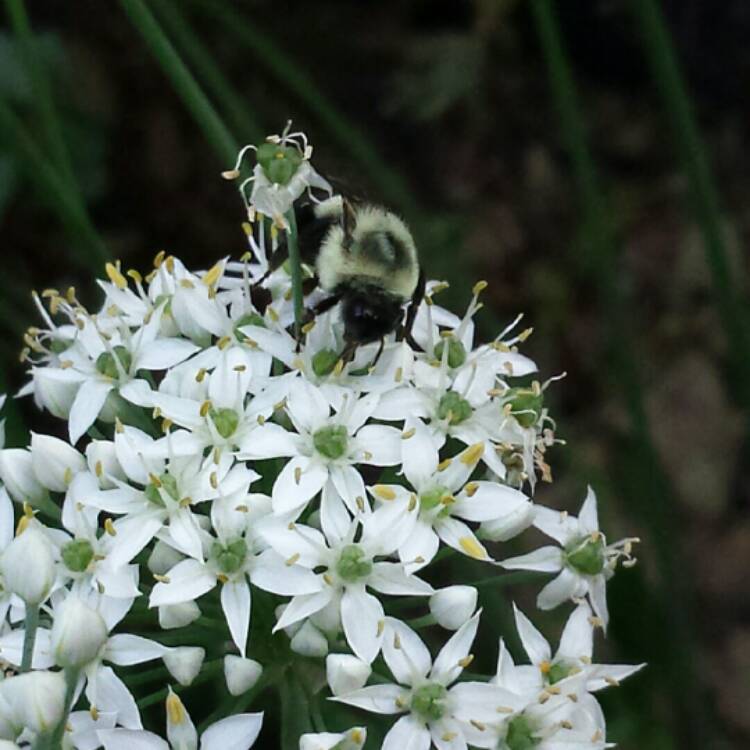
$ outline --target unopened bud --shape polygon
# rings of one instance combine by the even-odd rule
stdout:
[[[66,442],[52,436],[32,433],[31,446],[32,467],[36,478],[43,487],[55,492],[65,492],[69,485],[74,475],[86,469],[86,463],[82,455],[73,447]]]
[[[183,686],[189,686],[199,673],[205,658],[205,649],[198,647],[189,647],[176,647],[171,649],[162,657],[165,665],[170,673],[179,684]]]
[[[62,672],[34,671],[29,673],[13,677],[0,682],[0,695],[10,707],[13,717],[18,724],[36,733],[44,733],[52,729],[62,720],[64,715],[66,690],[65,679]]]
[[[0,479],[6,487],[13,500],[19,503],[27,502],[33,506],[37,505],[46,495],[46,491],[36,478],[33,468],[31,452],[21,449],[5,449],[0,451]]]
[[[353,655],[347,654],[329,654],[326,660],[326,676],[328,684],[334,696],[340,696],[358,689],[365,685],[372,672],[370,665]]]
[[[108,637],[107,626],[100,614],[86,605],[77,596],[70,596],[56,609],[50,640],[53,655],[56,663],[62,667],[82,668],[95,659],[106,642]]]
[[[476,608],[478,594],[476,589],[470,586],[462,585],[457,585],[442,588],[429,598],[429,607],[432,614],[439,625],[449,630],[457,630],[472,616]]]
[[[27,605],[36,606],[47,599],[55,579],[55,565],[51,544],[42,531],[34,526],[29,526],[7,546],[0,560],[0,571],[3,575],[5,588],[19,596]]]
[[[227,655],[224,659],[224,674],[228,690],[232,696],[238,696],[250,690],[257,682],[263,671],[263,667],[258,662],[248,658],[244,658],[236,655]]]
[[[186,602],[170,605],[158,606],[158,618],[160,627],[165,630],[182,628],[190,624],[196,620],[201,616],[201,610],[194,600]]]
[[[292,639],[290,645],[292,651],[303,656],[318,658],[326,656],[328,652],[328,642],[325,636],[311,623],[306,621]]]

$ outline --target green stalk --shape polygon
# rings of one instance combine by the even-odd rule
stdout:
[[[211,52],[200,39],[183,13],[181,8],[171,0],[161,0],[151,6],[176,45],[181,49],[186,59],[195,72],[197,78],[202,80],[208,90],[213,96],[235,132],[241,134],[242,142],[261,143],[265,137],[265,131],[258,122],[256,115],[245,103],[243,96],[236,90],[216,63]]]
[[[38,111],[38,119],[44,131],[46,139],[56,167],[62,179],[68,184],[70,189],[77,191],[77,185],[63,136],[59,119],[57,115],[51,91],[39,56],[34,48],[33,34],[23,0],[5,0],[5,4],[13,31],[20,44],[25,65],[30,75],[33,93],[33,99]]]
[[[741,403],[750,409],[750,327],[747,310],[734,283],[722,225],[722,213],[718,193],[712,176],[706,149],[702,140],[674,47],[658,3],[653,0],[636,0],[631,7],[641,30],[647,59],[670,123],[679,159],[690,186],[691,212],[696,216],[703,239],[707,260],[712,276],[717,307],[728,338],[735,371],[734,385],[738,389]]]
[[[294,308],[295,330],[295,337],[299,342],[301,335],[301,328],[304,315],[304,307],[301,260],[297,240],[297,228],[294,207],[287,212],[286,217],[290,227],[287,233],[287,242]]]
[[[284,676],[279,687],[279,695],[281,706],[281,750],[298,750],[300,737],[312,730],[309,701],[299,678],[291,668]]]
[[[389,166],[378,152],[354,124],[347,119],[310,77],[302,67],[293,62],[283,50],[279,48],[267,33],[255,27],[248,17],[240,13],[229,3],[218,3],[211,0],[193,0],[193,4],[218,23],[227,37],[232,38],[254,56],[256,63],[265,68],[289,90],[323,125],[348,154],[363,168],[390,203],[399,207],[408,214],[416,214],[417,205],[410,188],[400,174]]]
[[[74,258],[82,268],[89,270],[92,261],[103,263],[108,259],[109,255],[101,239],[94,228],[85,209],[70,190],[68,186],[28,133],[27,129],[7,104],[0,99],[0,138],[20,156],[19,162],[26,171],[27,176],[36,186],[40,197],[55,212],[70,235],[74,248]]]
[[[65,676],[66,690],[63,717],[51,734],[47,745],[45,746],[51,750],[62,750],[62,744],[64,732],[73,703],[75,690],[78,680],[79,674],[79,670],[74,668],[68,668],[64,672]]]
[[[173,685],[172,690],[177,693],[180,693],[188,689],[198,686],[215,678],[223,668],[223,659],[216,659],[204,664],[199,675],[195,679],[189,686]],[[137,706],[141,710],[165,700],[169,692],[169,688],[164,688],[146,696],[137,702]]]
[[[34,648],[39,622],[39,617],[40,611],[38,606],[27,604],[26,608],[25,623],[25,630],[22,654],[22,660],[20,668],[21,673],[29,672],[32,666]]]
[[[639,471],[638,492],[630,500],[649,530],[660,574],[661,600],[670,602],[663,613],[672,633],[673,652],[664,656],[670,684],[666,689],[672,697],[678,716],[677,723],[686,737],[691,736],[700,747],[710,744],[705,720],[704,703],[694,665],[695,641],[692,624],[693,611],[674,521],[676,515],[674,493],[657,455],[651,438],[629,321],[632,317],[622,293],[622,274],[617,267],[617,247],[609,218],[610,212],[587,143],[583,118],[566,52],[551,0],[532,0],[531,7],[548,70],[551,88],[560,119],[562,134],[571,157],[574,173],[580,194],[585,226],[589,230],[588,258],[597,280],[601,305],[612,344],[607,356],[611,363],[613,380],[620,384],[631,419],[631,434],[627,451],[622,452],[622,460]]]
[[[149,47],[177,92],[223,163],[229,164],[234,162],[238,151],[238,145],[200,86],[186,66],[157,21],[143,0],[120,0],[121,5],[130,19]]]

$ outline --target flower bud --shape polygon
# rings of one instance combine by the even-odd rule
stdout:
[[[71,407],[81,383],[81,379],[73,371],[47,367],[38,367],[33,369],[34,400],[38,406],[45,409],[58,418],[66,420],[69,416]]]
[[[197,750],[198,742],[198,735],[193,722],[184,705],[178,695],[174,693],[170,686],[168,696],[166,700],[167,728],[167,736],[170,746],[182,750]]]
[[[0,693],[9,705],[17,723],[36,733],[47,732],[58,724],[64,716],[66,686],[63,672],[35,671],[10,678],[0,683]]]
[[[102,489],[112,489],[117,486],[109,477],[115,477],[127,482],[127,478],[117,459],[114,442],[102,440],[93,440],[86,448],[86,459],[89,469],[97,478],[99,484]]]
[[[147,563],[150,573],[157,575],[165,575],[173,567],[184,559],[183,555],[173,548],[161,541],[157,541],[148,559]]]
[[[457,630],[473,615],[477,604],[477,590],[471,586],[459,585],[454,585],[439,590],[429,598],[430,611],[439,625],[447,630]]]
[[[329,654],[326,659],[326,676],[328,684],[334,696],[340,696],[358,689],[365,685],[371,674],[371,666],[355,656],[348,654]]]
[[[64,441],[48,435],[32,433],[31,444],[32,465],[35,476],[42,486],[54,492],[65,492],[73,477],[79,472],[85,470],[86,463],[82,455],[73,447]]]
[[[186,626],[198,619],[201,615],[201,611],[196,602],[191,600],[187,602],[170,605],[158,606],[158,618],[160,627],[165,630],[182,628]]]
[[[55,580],[56,570],[51,544],[42,531],[34,526],[29,526],[9,544],[0,558],[0,571],[3,575],[5,588],[20,597],[28,605],[35,606],[47,599]]]
[[[191,684],[200,671],[205,658],[205,649],[198,647],[176,647],[171,649],[162,657],[165,665],[170,673],[179,684],[183,686],[187,686]]]
[[[534,520],[535,510],[533,503],[529,502],[522,504],[510,513],[499,518],[484,522],[480,527],[480,537],[493,542],[510,540],[529,527]]]
[[[70,596],[56,609],[50,640],[53,656],[58,666],[80,668],[85,666],[95,659],[108,638],[107,626],[100,614],[86,605],[78,597]]]
[[[258,662],[248,658],[244,658],[236,655],[227,655],[224,659],[224,674],[228,690],[232,696],[238,696],[250,690],[257,682],[263,671],[263,667]]]
[[[290,645],[292,651],[303,656],[312,657],[324,657],[328,652],[328,642],[325,636],[311,623],[307,620],[291,640]]]
[[[13,500],[19,503],[27,502],[34,507],[47,495],[46,491],[36,478],[33,470],[32,457],[29,451],[22,449],[5,449],[0,451],[0,478],[6,487]]]

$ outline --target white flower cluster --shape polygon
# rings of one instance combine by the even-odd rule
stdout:
[[[327,688],[334,700],[380,714],[402,714],[385,737],[383,748],[571,748],[607,748],[604,718],[593,693],[638,669],[592,663],[594,629],[607,623],[605,584],[621,556],[630,563],[630,540],[610,546],[598,527],[595,495],[590,491],[578,520],[532,502],[537,478],[552,479],[544,454],[555,438],[534,363],[517,350],[530,331],[514,333],[518,320],[488,345],[474,342],[474,318],[485,283],[476,284],[468,311],[459,318],[433,301],[444,285],[430,282],[414,324],[412,345],[391,335],[378,358],[376,344],[361,346],[344,359],[343,327],[336,307],[304,326],[301,342],[286,331],[295,317],[288,267],[269,273],[269,255],[287,225],[282,219],[306,189],[328,187],[310,166],[307,142],[285,134],[260,147],[249,204],[255,226],[245,225],[252,252],[236,263],[224,258],[206,272],[190,272],[177,258],[159,253],[148,276],[107,264],[103,307],[90,314],[71,290],[35,296],[44,324],[26,336],[31,379],[24,392],[67,425],[67,440],[34,433],[28,448],[0,450],[0,658],[9,675],[0,683],[0,740],[36,748],[250,748],[261,730],[262,714],[231,713],[199,735],[178,693],[223,671],[227,691],[249,703],[255,692],[298,676],[299,654],[319,664],[321,682],[303,686],[313,697]],[[516,610],[517,627],[531,664],[515,666],[501,639],[497,675],[460,680],[479,624],[478,589],[460,582],[437,589],[429,582],[435,556],[457,553],[482,562],[502,580],[500,567],[558,574],[538,596],[541,609],[575,602],[556,655],[527,618]],[[137,675],[126,667],[154,661],[155,699],[166,699],[166,741],[143,729],[137,696],[149,674]],[[407,602],[430,609],[420,623],[455,631],[433,661],[416,631],[394,616]],[[330,733],[318,727],[298,740],[301,750],[361,748],[367,738],[364,726]],[[559,544],[498,562],[492,552],[533,524]],[[260,278],[269,301],[259,305],[255,292]],[[394,681],[382,677],[382,658]]]

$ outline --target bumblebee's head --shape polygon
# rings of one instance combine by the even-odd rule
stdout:
[[[380,339],[396,328],[403,313],[401,302],[378,286],[368,286],[348,291],[342,299],[342,315],[345,326],[344,336],[346,340],[360,344],[369,343]]]

